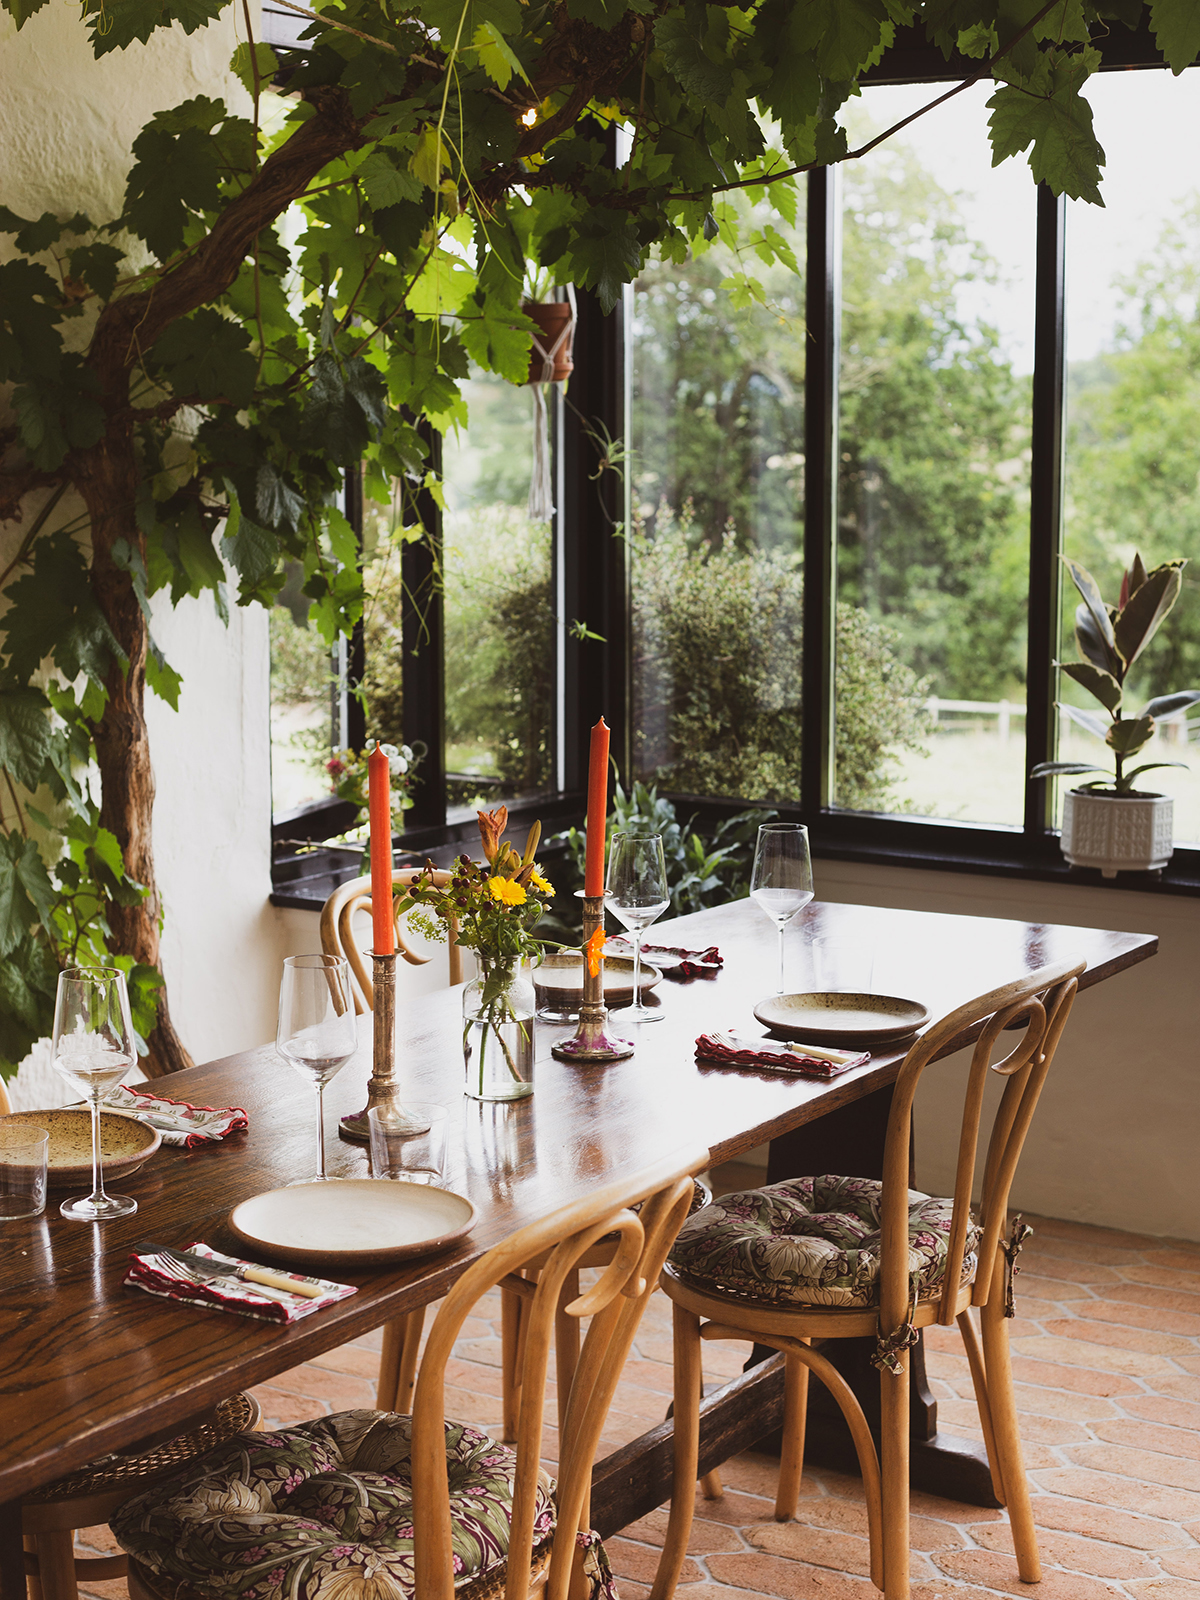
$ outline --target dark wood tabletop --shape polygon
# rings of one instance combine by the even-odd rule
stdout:
[[[235,1315],[184,1308],[121,1285],[130,1249],[143,1238],[181,1247],[199,1239],[240,1254],[223,1224],[233,1204],[312,1172],[312,1094],[268,1045],[189,1070],[161,1085],[171,1097],[211,1106],[240,1105],[248,1111],[249,1130],[196,1150],[164,1146],[142,1171],[114,1186],[138,1199],[138,1215],[97,1226],[62,1220],[54,1195],[43,1218],[3,1224],[0,1264],[0,1502],[8,1502],[105,1452],[136,1443],[242,1387],[250,1386],[439,1296],[468,1263],[499,1239],[586,1191],[601,1178],[631,1172],[678,1144],[708,1145],[715,1165],[891,1082],[901,1054],[892,1050],[831,1084],[696,1065],[693,1045],[698,1032],[718,1027],[760,1036],[751,1007],[776,989],[776,931],[753,903],[742,901],[650,930],[660,942],[720,947],[726,965],[717,977],[659,986],[663,1021],[642,1027],[634,1058],[608,1067],[573,1067],[551,1060],[548,1047],[565,1030],[538,1026],[535,1095],[514,1107],[481,1106],[462,1097],[461,992],[443,991],[399,1008],[399,1068],[406,1093],[449,1105],[449,1186],[471,1197],[480,1215],[471,1237],[447,1253],[400,1268],[346,1276],[361,1292],[286,1329]],[[1051,961],[1086,959],[1085,987],[1154,954],[1157,940],[1140,934],[815,903],[788,933],[789,987],[811,988],[806,939],[811,932],[832,934],[873,947],[876,992],[886,992],[889,975],[903,976],[902,994],[926,1003],[934,1015]],[[369,1066],[362,1050],[326,1090],[328,1166],[332,1177],[367,1177],[368,1154],[334,1136],[338,1117],[362,1106]]]

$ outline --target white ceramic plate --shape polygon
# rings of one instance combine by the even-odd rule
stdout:
[[[440,1187],[381,1179],[356,1179],[300,1184],[260,1194],[239,1204],[230,1214],[227,1225],[239,1240],[268,1256],[299,1265],[352,1271],[436,1252],[450,1245],[473,1227],[476,1209],[468,1200]]]
[[[928,1008],[914,1001],[897,997],[836,991],[781,995],[760,1002],[754,1009],[754,1016],[773,1032],[785,1038],[817,1044],[880,1044],[910,1037],[929,1019]]]
[[[47,1182],[50,1189],[78,1188],[81,1184],[90,1190],[92,1181],[91,1148],[91,1111],[86,1108],[57,1108],[52,1110],[16,1112],[5,1120],[42,1126],[49,1131]],[[101,1109],[101,1152],[105,1182],[137,1171],[161,1146],[161,1133],[129,1115],[107,1109]]]
[[[564,1010],[575,1008],[582,1002],[583,957],[579,952],[552,954],[533,970],[532,977],[539,1005]],[[633,999],[633,958],[605,955],[603,968],[605,1004],[611,1007],[627,1004]],[[643,995],[661,982],[661,972],[643,959],[640,975],[639,990]]]

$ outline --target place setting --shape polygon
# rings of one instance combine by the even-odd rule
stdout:
[[[710,1031],[696,1040],[696,1060],[702,1065],[756,1068],[779,1074],[827,1079],[869,1062],[872,1050],[908,1043],[929,1019],[929,1009],[919,1001],[873,992],[873,953],[850,939],[818,934],[807,942],[816,987],[805,992],[785,992],[785,930],[812,899],[814,892],[808,829],[802,824],[772,822],[759,826],[749,895],[776,927],[778,936],[778,986],[776,994],[756,1002],[752,1015],[769,1031],[766,1038],[745,1038],[731,1031]]]

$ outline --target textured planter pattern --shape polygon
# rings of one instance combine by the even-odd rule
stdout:
[[[1064,798],[1062,841],[1063,856],[1073,865],[1099,868],[1105,878],[1115,877],[1118,870],[1142,871],[1165,867],[1173,852],[1173,799],[1167,796],[1117,797],[1069,791]]]

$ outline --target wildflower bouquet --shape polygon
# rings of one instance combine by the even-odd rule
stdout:
[[[501,807],[492,812],[477,812],[485,862],[477,864],[464,854],[455,863],[449,885],[444,890],[433,887],[431,867],[412,886],[397,908],[400,913],[416,905],[428,913],[419,924],[429,936],[444,938],[453,925],[458,944],[475,952],[485,972],[504,971],[511,975],[522,960],[541,958],[544,944],[532,934],[554,890],[533,862],[540,835],[540,821],[531,827],[522,856],[500,839],[507,824],[507,808]]]
[[[429,867],[396,905],[399,912],[416,910],[412,920],[429,936],[443,938],[453,929],[459,944],[475,953],[483,971],[464,994],[464,1047],[468,1070],[468,1093],[482,1099],[513,1099],[532,1092],[533,989],[517,975],[520,962],[540,959],[545,945],[533,933],[554,890],[533,862],[542,827],[534,822],[521,856],[501,838],[507,823],[507,809],[477,813],[485,861],[480,864],[460,855],[445,889],[435,887]],[[498,1065],[499,1087],[488,1089],[493,1062]]]

